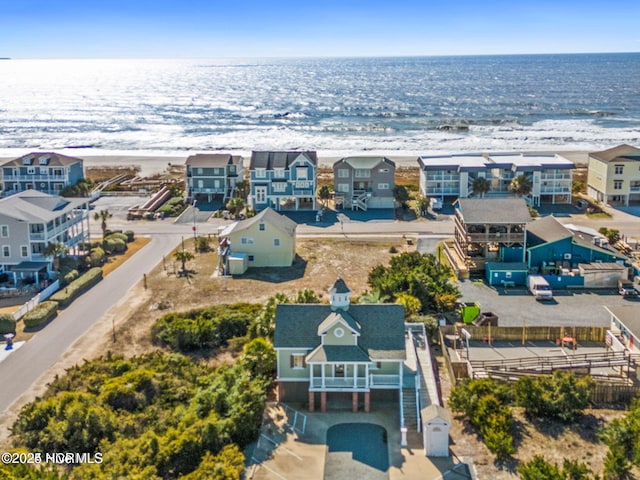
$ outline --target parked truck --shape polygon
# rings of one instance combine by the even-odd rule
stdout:
[[[619,294],[625,297],[635,298],[638,297],[638,291],[636,290],[634,282],[628,280],[618,279],[618,286]]]
[[[547,281],[543,276],[539,275],[529,275],[527,282],[528,288],[531,294],[538,300],[553,300],[553,293]]]

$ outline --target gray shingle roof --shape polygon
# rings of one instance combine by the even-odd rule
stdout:
[[[350,293],[351,291],[346,284],[346,282],[340,277],[338,277],[334,284],[329,291],[330,294],[335,293],[342,294],[346,293]]]
[[[521,223],[528,223],[532,221],[526,202],[521,198],[495,198],[467,199],[461,198],[457,202],[463,217],[466,224],[498,224]]]
[[[242,156],[233,156],[229,154],[197,154],[189,156],[186,160],[185,165],[199,167],[222,167],[228,165],[238,165],[242,164]]]
[[[32,152],[16,159],[10,160],[1,165],[2,167],[21,166],[67,166],[77,163],[83,163],[83,159],[68,156],[53,152]],[[40,157],[49,158],[44,164],[40,165]],[[32,161],[28,165],[24,163],[24,159],[32,157]]]
[[[554,217],[550,215],[537,220],[533,221],[527,225],[527,234],[533,234],[541,240],[546,243],[554,242],[572,236],[571,232],[567,229]]]
[[[250,169],[263,168],[267,170],[272,170],[275,168],[283,168],[288,169],[293,161],[301,155],[305,156],[307,160],[315,166],[318,164],[317,155],[316,151],[253,151],[251,156],[250,165]]]
[[[361,326],[361,334],[358,338],[358,345],[373,360],[405,358],[404,310],[401,305],[391,304],[373,304],[371,305],[349,305],[348,314]],[[321,344],[321,338],[318,334],[318,326],[329,316],[333,313],[329,305],[321,304],[279,304],[276,310],[274,344],[275,348],[303,348],[314,349]]]
[[[21,221],[30,222],[45,222],[54,219],[67,212],[71,212],[75,208],[80,205],[87,203],[88,199],[70,199],[33,190],[28,190],[0,199],[0,212],[4,215]]]
[[[357,346],[320,345],[315,349],[305,358],[308,363],[319,362],[334,362],[338,361],[351,362],[365,362],[370,361],[369,355]]]
[[[589,156],[604,162],[610,162],[624,160],[633,160],[640,161],[640,149],[626,144],[623,144],[603,151],[590,153]]]
[[[235,223],[225,229],[220,235],[225,236],[245,230],[255,224],[262,221],[276,228],[289,236],[294,237],[297,225],[294,221],[283,215],[279,214],[269,207],[252,217]]]
[[[334,163],[334,167],[341,163],[345,163],[349,164],[352,168],[359,169],[370,169],[376,167],[378,164],[383,163],[395,168],[396,164],[388,158],[384,157],[376,156],[370,157],[346,157],[341,159]]]

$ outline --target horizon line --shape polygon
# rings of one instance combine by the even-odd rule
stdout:
[[[101,56],[91,57],[87,56],[69,57],[10,57],[8,56],[0,57],[0,60],[114,60],[205,60],[260,59],[353,59],[380,58],[432,58],[455,57],[479,57],[502,56],[534,56],[575,55],[624,54],[640,54],[640,51],[595,51],[591,52],[539,52],[517,53],[481,53],[459,54],[394,54],[372,55],[290,55],[256,56],[245,55],[233,56],[189,56],[179,57],[143,56],[137,57],[133,56],[129,57],[119,56]]]

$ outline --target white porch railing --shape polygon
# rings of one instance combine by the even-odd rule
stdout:
[[[331,389],[340,388],[350,390],[355,388],[359,389],[376,388],[398,388],[400,385],[400,375],[370,374],[368,384],[366,378],[361,376],[356,378],[354,383],[354,377],[344,377],[339,378],[325,377],[324,380],[320,377],[313,377],[311,380],[311,388],[318,389],[327,388]]]

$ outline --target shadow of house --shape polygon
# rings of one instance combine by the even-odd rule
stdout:
[[[243,276],[243,278],[273,283],[283,283],[303,278],[305,273],[308,262],[297,254],[296,255],[290,267],[275,267],[249,268]]]

